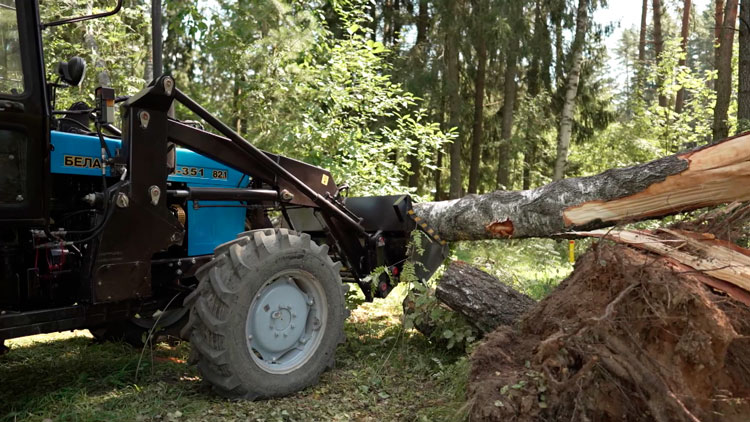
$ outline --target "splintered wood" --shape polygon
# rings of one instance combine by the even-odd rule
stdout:
[[[678,155],[679,159],[688,160],[688,168],[683,172],[666,177],[664,181],[652,185],[643,191],[627,197],[609,201],[593,201],[565,209],[563,214],[567,226],[583,226],[597,219],[607,222],[615,222],[661,216],[729,202],[750,200],[750,135],[746,134],[703,149]]]
[[[717,283],[709,278],[698,278],[703,282],[726,293],[745,304],[750,306],[750,251],[729,243],[716,240],[712,235],[669,229],[658,230],[670,236],[666,239],[647,232],[623,230],[600,230],[585,232],[577,232],[578,235],[607,239],[664,256],[698,272],[729,284]]]

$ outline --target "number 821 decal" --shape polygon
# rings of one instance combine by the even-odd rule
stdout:
[[[198,167],[184,166],[178,166],[175,170],[175,174],[177,175],[189,177],[206,178],[210,177],[211,179],[226,180],[228,176],[228,170],[210,169]]]

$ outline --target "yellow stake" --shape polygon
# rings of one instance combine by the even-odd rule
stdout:
[[[571,264],[575,263],[575,240],[570,240],[569,243],[569,261]]]

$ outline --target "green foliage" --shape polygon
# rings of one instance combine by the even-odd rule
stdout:
[[[554,289],[560,281],[570,274],[572,267],[568,259],[568,242],[545,239],[528,239],[524,240],[510,240],[506,242],[487,241],[475,242],[463,242],[456,245],[454,251],[456,258],[472,264],[494,276],[502,282],[531,297],[538,300],[542,299]],[[590,242],[586,241],[576,241],[576,254],[584,253]]]
[[[708,87],[717,76],[714,70],[698,73],[685,66],[678,66],[678,60],[686,55],[681,50],[679,38],[666,40],[660,63],[650,74],[649,81],[654,84],[659,77],[663,82],[658,92],[668,98],[674,98],[680,89],[686,89],[686,98],[683,113],[675,113],[673,104],[662,107],[656,103],[644,108],[642,104],[635,108],[634,126],[641,127],[652,136],[655,141],[659,142],[663,154],[670,154],[689,146],[710,141],[713,116],[712,107],[716,100],[716,92]]]
[[[673,100],[681,88],[685,90],[685,100],[682,114],[675,112],[673,101],[662,107],[656,101],[648,100],[646,91],[635,91],[626,105],[626,115],[620,120],[598,133],[594,140],[584,145],[574,145],[570,160],[576,163],[582,175],[596,174],[611,168],[620,167],[648,161],[708,142],[711,138],[713,119],[713,106],[716,98],[715,91],[709,87],[716,77],[716,72],[712,70],[699,71],[687,66],[678,66],[679,59],[683,56],[678,37],[665,41],[665,48],[658,65],[646,65],[640,70],[648,75],[647,82],[652,86],[657,86],[657,81],[663,81],[657,93]]]
[[[76,55],[84,58],[88,66],[85,78],[80,88],[63,89],[58,91],[58,108],[65,108],[77,101],[85,101],[93,106],[94,100],[94,89],[102,83],[115,88],[117,95],[131,95],[144,87],[146,82],[145,76],[150,59],[150,20],[143,18],[150,16],[150,2],[143,0],[134,0],[112,17],[53,27],[43,31],[46,69],[50,80],[56,80],[56,64]],[[76,0],[64,1],[40,0],[40,8],[43,21],[47,21],[99,12],[111,7],[111,2],[93,2],[89,0]],[[95,8],[91,8],[92,3],[97,4]]]
[[[437,124],[428,122],[419,100],[391,80],[384,44],[370,40],[361,5],[354,2],[337,9],[347,30],[343,38],[336,38],[319,15],[302,7],[304,3],[275,1],[254,9],[243,7],[243,2],[224,2],[221,10],[214,12],[207,9],[209,25],[199,40],[198,54],[204,54],[199,82],[216,88],[209,94],[203,91],[203,99],[224,118],[261,147],[330,169],[339,183],[348,182],[355,194],[385,194],[405,191],[404,182],[409,172],[409,161],[413,156],[427,168],[432,168],[435,151],[451,139],[451,135],[443,133]]]
[[[417,327],[433,327],[426,334],[431,341],[450,350],[455,348],[462,351],[467,350],[476,340],[479,336],[479,332],[461,315],[446,307],[439,302],[435,295],[434,286],[418,283],[410,284],[410,289],[406,301],[409,311],[404,313],[404,319],[403,323],[406,329]]]

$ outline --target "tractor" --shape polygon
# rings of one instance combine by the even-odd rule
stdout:
[[[117,96],[111,87],[97,87],[93,106],[81,102],[56,110],[56,91],[81,84],[87,64],[77,56],[58,63],[48,76],[44,60],[42,34],[47,28],[111,16],[122,9],[122,0],[106,12],[42,23],[37,0],[0,0],[0,29],[3,43],[0,60],[0,339],[86,328],[99,339],[122,339],[135,345],[165,333],[191,342],[191,362],[217,393],[228,398],[253,399],[283,396],[315,384],[323,371],[332,366],[348,312],[345,302],[346,286],[357,284],[367,300],[386,296],[394,287],[406,262],[413,262],[417,279],[427,279],[446,257],[446,245],[413,213],[410,196],[348,197],[348,186],[336,182],[329,171],[283,156],[263,152],[185,94],[170,75],[161,75],[161,30],[153,31],[155,79],[134,96]],[[194,114],[197,121],[181,121],[173,116],[176,102]],[[160,28],[161,14],[156,0],[153,27]],[[409,248],[416,237],[421,248]]]

